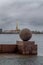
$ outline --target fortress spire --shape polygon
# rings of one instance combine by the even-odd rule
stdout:
[[[18,19],[16,22],[16,31],[20,31],[18,24]]]
[[[16,30],[18,30],[18,21],[16,21]]]

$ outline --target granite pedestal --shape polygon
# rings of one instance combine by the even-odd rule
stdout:
[[[17,41],[18,51],[19,54],[30,55],[37,55],[37,46],[34,41]]]

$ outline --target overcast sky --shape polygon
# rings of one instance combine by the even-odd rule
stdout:
[[[18,20],[19,26],[21,28],[25,28],[26,27],[31,29],[32,30],[38,30],[43,31],[43,0],[0,0],[0,28],[3,28],[4,30],[7,29],[15,29],[16,24],[16,20]]]

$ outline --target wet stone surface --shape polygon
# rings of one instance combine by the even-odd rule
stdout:
[[[43,65],[43,57],[39,56],[35,57],[27,57],[29,56],[25,57],[22,57],[18,56],[17,58],[16,56],[13,58],[9,57],[11,58],[6,57],[0,58],[0,65]]]

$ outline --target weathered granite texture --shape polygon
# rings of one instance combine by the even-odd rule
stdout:
[[[30,55],[37,55],[37,46],[34,41],[17,41],[18,51],[19,54]]]
[[[32,37],[32,33],[29,29],[25,28],[26,29],[21,30],[19,35],[22,40],[25,41],[31,40],[29,39]]]
[[[18,53],[26,55],[37,55],[37,46],[34,41],[27,41],[30,40],[32,36],[32,32],[28,29],[27,30],[26,28],[22,30],[19,35],[20,37],[23,41],[17,41],[18,51]]]
[[[0,53],[15,53],[16,49],[16,45],[14,44],[10,44],[12,45],[8,44],[3,44],[1,45],[0,43]]]

